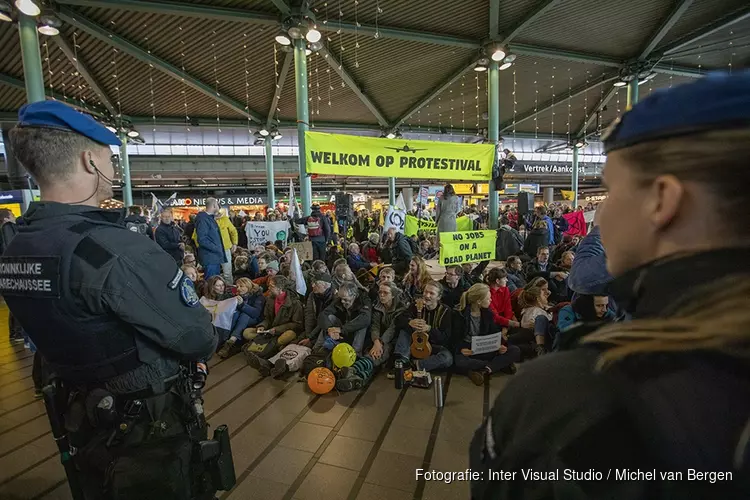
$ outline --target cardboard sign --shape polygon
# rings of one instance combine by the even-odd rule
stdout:
[[[498,333],[494,334],[481,336],[473,336],[471,345],[472,355],[483,354],[493,352],[499,352],[502,340],[502,333]]]
[[[440,233],[440,264],[444,266],[453,265],[460,265],[465,263],[478,262],[489,260],[493,260],[496,250],[495,246],[497,237],[497,232],[493,230],[486,230],[484,231],[471,231],[444,233]]]
[[[294,243],[288,244],[289,248],[296,249],[300,260],[303,261],[313,261],[313,255],[312,242],[308,241],[298,243]]]

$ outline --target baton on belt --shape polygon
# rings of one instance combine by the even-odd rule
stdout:
[[[64,424],[63,413],[59,411],[57,401],[58,389],[55,381],[45,387],[42,391],[45,405],[51,428],[54,439],[57,444],[60,454],[61,462],[65,470],[73,500],[85,500],[79,477],[79,473],[73,461],[73,454],[70,446],[69,439]]]

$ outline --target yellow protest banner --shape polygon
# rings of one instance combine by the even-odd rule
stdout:
[[[404,234],[407,236],[411,236],[417,234],[419,230],[424,231],[429,234],[437,234],[437,225],[432,219],[421,219],[421,224],[419,219],[415,216],[407,215],[405,219],[404,230]],[[473,221],[467,216],[463,216],[456,219],[458,231],[469,231],[473,229]]]
[[[496,250],[495,248],[497,232],[493,230],[484,230],[482,231],[471,231],[444,233],[440,233],[440,263],[442,266],[455,265],[460,265],[465,263],[476,262],[494,259]]]
[[[368,177],[391,177],[460,180],[464,181],[479,180],[490,180],[496,148],[491,144],[473,144],[416,140],[387,139],[315,132],[307,131],[305,135],[306,147],[306,171],[310,174]]]

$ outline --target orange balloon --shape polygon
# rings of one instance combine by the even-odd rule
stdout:
[[[324,367],[319,367],[312,370],[308,376],[308,386],[312,392],[321,395],[330,392],[335,386],[335,377],[332,371]]]

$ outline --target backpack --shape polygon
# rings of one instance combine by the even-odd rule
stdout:
[[[323,348],[318,348],[311,352],[304,360],[302,364],[301,373],[307,376],[313,369],[320,367],[331,369],[333,368],[332,357],[332,352]]]
[[[307,220],[307,232],[309,237],[313,237],[322,236],[323,234],[320,217],[315,216],[310,216]]]
[[[128,222],[126,224],[126,228],[130,231],[144,235],[147,235],[148,229],[148,224],[144,223]]]
[[[256,336],[249,345],[245,347],[246,351],[254,354],[263,359],[268,359],[274,356],[278,351],[278,336],[263,333]]]

